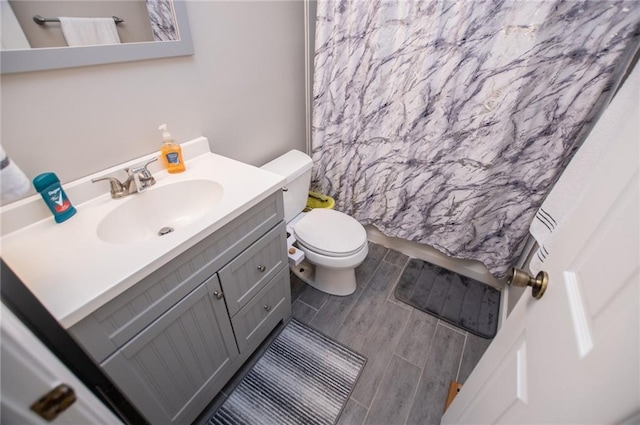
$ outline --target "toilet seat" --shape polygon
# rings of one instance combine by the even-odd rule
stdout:
[[[293,226],[296,239],[301,246],[324,256],[338,258],[351,256],[362,250],[367,244],[366,232],[363,226],[355,219],[341,212],[330,209],[314,209],[309,212]]]

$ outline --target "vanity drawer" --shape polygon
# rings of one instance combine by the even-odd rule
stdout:
[[[291,312],[289,271],[288,266],[282,268],[274,278],[231,319],[240,353],[244,351],[246,347],[253,347],[266,338],[269,333],[282,318],[290,316]]]
[[[253,243],[262,235],[282,220],[284,214],[282,194],[277,192],[200,242],[139,282],[120,295],[103,306],[68,330],[83,347],[99,363],[136,335],[166,311]]]
[[[248,249],[218,272],[230,316],[232,317],[270,281],[280,270],[283,266],[287,265],[286,246],[286,235],[285,224],[282,222],[256,242]]]

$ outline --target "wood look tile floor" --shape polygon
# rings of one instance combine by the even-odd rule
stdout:
[[[455,381],[464,383],[491,341],[464,331],[397,300],[393,292],[404,267],[409,259],[406,255],[377,244],[370,243],[369,255],[363,264],[356,269],[357,290],[348,297],[331,296],[307,285],[291,274],[293,316],[367,357],[367,363],[339,420],[340,425],[413,425],[439,424],[442,416],[450,382]],[[268,345],[267,340],[236,376],[221,392],[197,423],[206,423],[206,418],[215,411]],[[271,336],[277,335],[277,328]]]

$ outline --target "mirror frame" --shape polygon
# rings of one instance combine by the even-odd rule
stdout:
[[[0,72],[4,74],[57,69],[94,65],[125,62],[168,57],[185,56],[194,54],[193,45],[187,17],[186,6],[184,0],[173,0],[173,5],[180,41],[166,41],[74,47],[45,48],[26,50],[8,50],[0,52]]]

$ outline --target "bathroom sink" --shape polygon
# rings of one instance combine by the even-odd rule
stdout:
[[[123,203],[107,214],[99,223],[97,229],[97,235],[101,240],[111,243],[126,243],[137,242],[164,236],[180,229],[201,218],[213,210],[222,198],[223,188],[219,183],[208,180],[193,180],[173,183],[165,186],[151,188],[143,192],[131,195],[124,200],[113,200]]]

